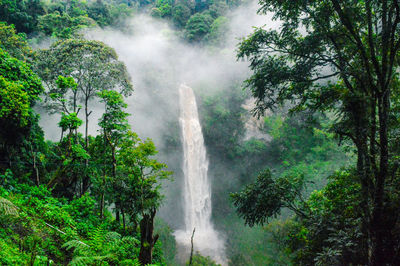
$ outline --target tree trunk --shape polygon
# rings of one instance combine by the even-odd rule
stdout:
[[[123,225],[123,230],[125,234],[126,228],[126,223],[124,210],[121,206],[121,210]]]
[[[361,251],[359,263],[364,265],[368,263],[369,259],[369,252],[370,248],[368,243],[370,238],[370,205],[369,200],[371,197],[371,159],[369,155],[368,138],[369,133],[366,128],[365,125],[369,123],[368,107],[366,103],[357,99],[354,101],[349,103],[348,109],[352,115],[352,121],[353,119],[355,138],[354,143],[357,148],[357,174],[360,181],[362,198],[360,203],[362,212],[361,223],[361,231],[363,236],[360,243]]]
[[[390,104],[389,99],[390,90],[389,90],[384,93],[384,95],[378,99],[379,115],[379,122],[380,126],[379,130],[380,142],[380,165],[379,173],[375,178],[375,187],[373,203],[373,208],[371,228],[372,240],[373,239],[371,265],[385,265],[387,261],[390,261],[389,254],[393,254],[391,250],[385,250],[385,239],[390,238],[390,228],[386,228],[386,225],[384,217],[384,209],[383,205],[384,197],[384,191],[385,181],[388,174],[388,163],[389,159],[388,144],[388,121]]]
[[[154,218],[156,213],[156,209],[152,209],[150,214],[143,214],[143,218],[140,222],[141,240],[141,246],[139,256],[139,260],[142,265],[152,264],[152,251],[155,244],[158,239],[159,236],[157,235],[153,237],[154,223]]]
[[[191,238],[191,251],[190,255],[189,266],[191,266],[193,263],[192,264],[193,260],[193,256],[194,246],[194,242],[193,244],[194,240],[195,229],[194,227],[193,232]]]
[[[86,96],[85,103],[85,150],[88,151],[89,142],[88,137],[88,131],[89,117],[91,113],[88,109],[88,99]],[[87,175],[88,163],[88,159],[85,159],[85,172],[83,176],[82,183],[82,194],[84,194],[88,189],[90,185],[90,178],[88,174]]]
[[[35,173],[36,178],[35,182],[38,187],[39,187],[40,183],[39,170],[36,163],[36,157],[37,157],[35,152],[33,151],[32,144],[30,146],[32,155],[33,157],[33,166]]]
[[[89,117],[90,113],[88,111],[88,100],[86,97],[85,102],[85,147],[87,151],[88,147],[88,129]]]

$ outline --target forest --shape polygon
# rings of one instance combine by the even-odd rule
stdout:
[[[400,265],[400,3],[396,0],[258,0],[0,0],[0,265],[221,265]]]

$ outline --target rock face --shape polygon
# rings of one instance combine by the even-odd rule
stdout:
[[[193,230],[195,227],[194,244],[194,250],[205,256],[209,256],[219,263],[225,264],[224,242],[215,229],[211,221],[212,206],[211,203],[211,189],[210,182],[208,178],[208,163],[201,126],[199,120],[195,96],[191,88],[181,84],[179,92],[180,96],[180,122],[184,154],[184,160],[183,164],[184,174],[184,217],[185,229],[175,232],[175,236],[178,243],[186,250],[190,250],[190,241]]]
[[[248,140],[252,138],[258,139],[262,139],[267,141],[271,140],[271,137],[267,134],[262,131],[262,130],[264,126],[264,118],[265,116],[259,118],[255,117],[251,114],[251,112],[255,107],[254,99],[252,98],[246,100],[244,104],[242,106],[244,109],[248,111],[248,115],[244,117],[246,132],[244,140]],[[267,115],[268,113],[264,114]]]

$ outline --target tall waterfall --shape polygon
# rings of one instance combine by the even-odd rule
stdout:
[[[224,242],[211,223],[211,214],[212,210],[211,203],[211,189],[208,177],[208,163],[204,141],[198,115],[196,100],[193,92],[191,88],[182,84],[179,89],[180,101],[180,123],[182,135],[184,158],[183,166],[184,172],[184,215],[185,229],[175,232],[175,236],[178,243],[186,247],[190,247],[190,238],[195,227],[194,242],[194,250],[199,251],[202,255],[209,256],[221,264],[225,264],[224,246]]]

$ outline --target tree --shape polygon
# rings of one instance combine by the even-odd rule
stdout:
[[[129,95],[133,91],[129,75],[124,64],[118,60],[115,50],[101,42],[76,39],[71,39],[57,42],[50,47],[50,49],[44,50],[40,50],[35,60],[35,68],[37,72],[41,77],[48,91],[57,90],[56,80],[60,75],[66,77],[72,77],[77,84],[78,95],[78,99],[80,99],[84,109],[85,123],[85,149],[87,150],[89,146],[88,140],[89,118],[92,112],[90,109],[90,101],[97,97],[99,91],[117,89],[125,96]],[[84,178],[83,192],[87,190],[89,182],[89,177]]]
[[[31,33],[36,29],[37,21],[37,17],[44,14],[44,10],[43,3],[39,0],[2,0],[0,3],[0,20],[6,22],[10,24],[14,24],[16,28],[19,32]]]
[[[101,100],[105,105],[105,111],[99,123],[102,131],[105,143],[109,148],[111,152],[112,172],[113,184],[117,183],[117,164],[116,151],[129,128],[127,117],[130,115],[123,110],[128,106],[123,100],[123,98],[121,94],[115,91],[109,91],[105,90],[99,93]],[[101,198],[101,216],[103,216],[105,190],[106,184],[105,171],[104,169],[103,182],[103,186]],[[116,203],[117,214],[116,218],[119,223],[119,212],[121,209],[121,204],[120,197],[116,196],[115,205]],[[114,193],[119,193],[118,189],[114,189]]]
[[[0,48],[8,52],[10,56],[14,57],[20,60],[26,61],[30,57],[31,57],[33,52],[31,48],[29,47],[24,34],[17,34],[15,28],[16,27],[12,25],[8,25],[2,21],[0,24]]]
[[[304,186],[304,179],[302,176],[296,177],[287,176],[274,179],[269,170],[267,170],[259,174],[255,183],[247,185],[245,189],[239,193],[232,194],[233,202],[240,216],[244,218],[247,225],[252,226],[256,224],[264,224],[271,217],[276,217],[282,208],[287,208],[293,211],[301,217],[305,216],[300,207],[296,204],[295,200],[301,198],[301,194]]]
[[[153,158],[158,153],[152,140],[141,141],[136,134],[132,132],[128,132],[121,144],[118,155],[120,161],[118,187],[120,194],[122,207],[129,215],[131,221],[135,221],[140,214],[141,218],[140,222],[141,242],[139,260],[143,266],[152,263],[152,252],[159,236],[157,235],[153,236],[154,224],[154,220],[157,210],[161,203],[162,197],[160,190],[161,186],[160,181],[169,177],[172,173],[165,170],[167,166]]]
[[[40,79],[36,76],[26,64],[11,56],[0,48],[0,129],[1,161],[10,161],[11,157],[12,147],[18,146],[22,138],[28,136],[30,127],[38,120],[35,118],[35,114],[32,108],[38,99],[40,94],[43,90]]]
[[[187,40],[191,42],[196,42],[200,41],[209,33],[213,19],[208,13],[204,12],[202,13],[197,13],[190,17],[185,27],[185,35]]]
[[[172,8],[172,19],[174,23],[177,27],[181,27],[181,28],[185,27],[186,24],[191,15],[191,11],[189,7],[188,6],[183,4],[184,3],[179,3]]]
[[[71,77],[75,80],[85,112],[85,147],[88,148],[88,137],[89,119],[91,112],[89,104],[91,100],[98,96],[98,92],[105,90],[119,89],[122,94],[129,95],[133,91],[129,75],[124,64],[118,60],[115,50],[101,42],[75,39],[56,42],[48,49],[39,51],[35,61],[35,69],[42,79],[46,88],[50,90],[57,87],[56,81],[58,76]]]
[[[77,31],[85,27],[88,27],[96,25],[95,21],[94,21],[86,16],[82,16],[72,17],[66,13],[60,14],[57,10],[53,13],[47,14],[42,16],[38,18],[38,28],[44,33],[48,35],[56,37],[65,39],[70,38],[76,35]]]
[[[400,20],[400,9],[397,1],[340,1],[336,0],[324,1],[287,1],[263,0],[261,9],[263,13],[270,11],[275,12],[275,18],[281,21],[282,25],[279,31],[258,29],[240,44],[238,58],[249,58],[253,75],[246,81],[246,85],[252,92],[257,104],[256,113],[260,115],[267,109],[290,100],[294,105],[292,111],[306,109],[335,112],[338,118],[332,129],[342,138],[350,140],[355,146],[357,151],[357,174],[362,193],[361,205],[364,211],[361,216],[362,232],[363,236],[360,257],[372,265],[381,265],[389,262],[392,257],[399,256],[396,246],[400,238],[394,231],[398,222],[397,216],[393,217],[392,209],[398,198],[388,191],[396,188],[394,177],[398,171],[398,163],[391,145],[391,139],[396,139],[394,133],[399,123],[390,116],[396,105],[394,90],[398,84],[398,62],[397,57],[400,46],[399,24]]]

